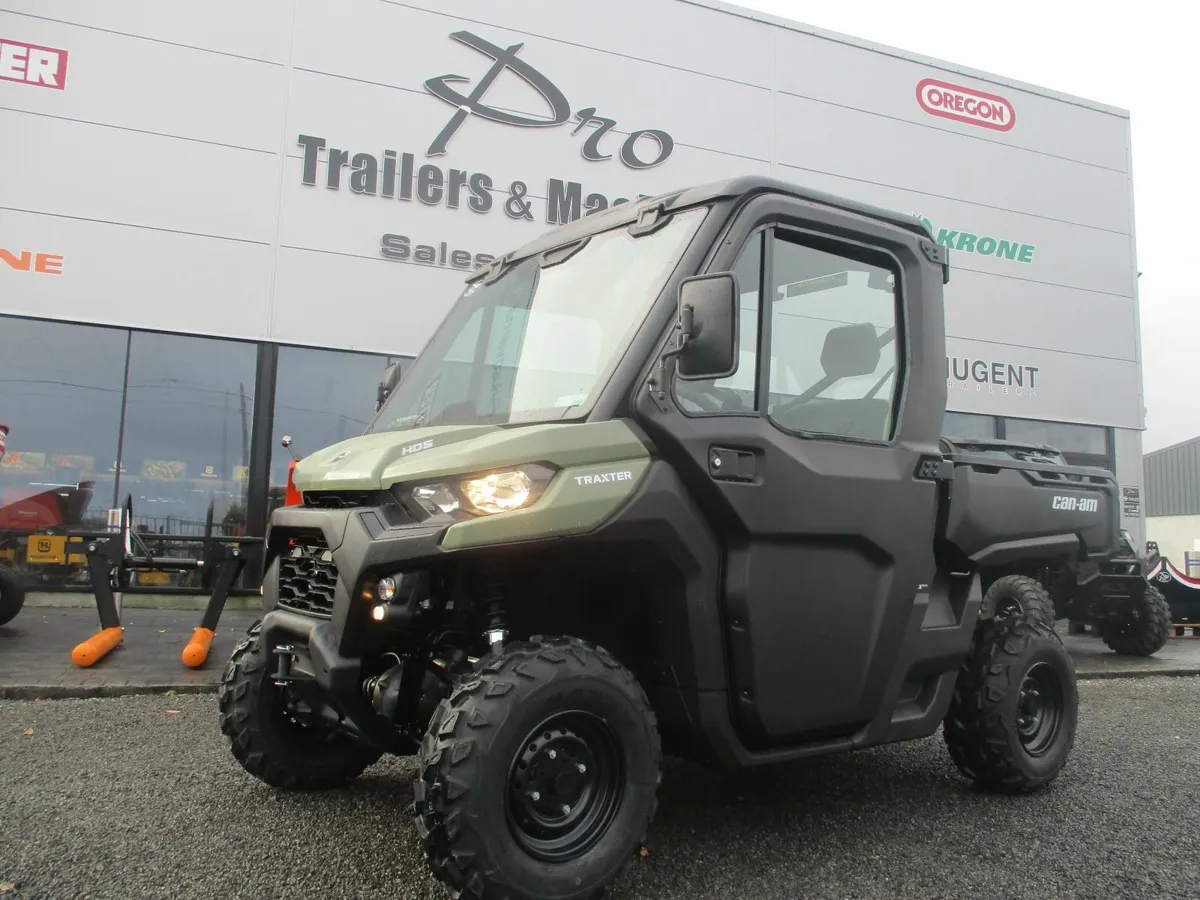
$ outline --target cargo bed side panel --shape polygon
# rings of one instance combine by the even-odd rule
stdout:
[[[1023,560],[1077,559],[1081,561],[1103,557],[1117,545],[1119,535],[1117,486],[1110,474],[1099,470],[962,455],[951,457],[953,476],[950,482],[945,539],[964,556],[979,566],[1004,565]]]

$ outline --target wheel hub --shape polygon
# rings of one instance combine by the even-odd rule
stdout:
[[[596,777],[594,758],[586,742],[569,729],[561,728],[539,735],[526,746],[520,756],[517,766],[519,775],[513,780],[518,809],[546,822],[556,822],[569,815],[594,790]]]
[[[511,769],[508,788],[508,820],[518,842],[531,854],[543,860],[560,862],[581,855],[607,830],[624,789],[622,757],[613,735],[599,719],[583,713],[569,713],[552,717],[530,733],[517,753]]]
[[[1057,673],[1046,663],[1038,663],[1027,672],[1020,686],[1017,705],[1017,729],[1021,744],[1029,755],[1037,757],[1045,754],[1053,745],[1060,729],[1064,706],[1062,688]]]

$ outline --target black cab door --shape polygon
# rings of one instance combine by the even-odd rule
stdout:
[[[945,403],[944,358],[926,359],[923,336],[943,327],[939,292],[931,293],[928,270],[914,256],[916,241],[894,225],[798,201],[764,195],[747,203],[705,269],[710,272],[734,271],[740,288],[740,360],[732,377],[691,382],[674,375],[668,413],[639,402],[640,417],[663,454],[676,466],[723,543],[724,570],[720,592],[735,718],[747,746],[766,747],[850,734],[871,721],[894,698],[889,695],[917,594],[928,589],[934,573],[935,482],[918,477],[921,458],[935,454]]]

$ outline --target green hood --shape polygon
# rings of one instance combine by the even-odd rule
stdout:
[[[542,424],[502,428],[494,426],[447,426],[369,434],[343,441],[309,455],[297,464],[292,478],[300,492],[387,489],[397,483],[434,478],[532,462],[546,462],[568,468],[650,457],[647,449],[628,424],[618,419],[601,422],[577,424]]]

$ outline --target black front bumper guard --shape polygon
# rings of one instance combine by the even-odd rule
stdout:
[[[292,666],[286,661],[293,655],[306,657],[307,669],[321,692],[361,737],[377,749],[391,753],[408,752],[412,748],[386,720],[377,715],[362,690],[362,658],[342,656],[337,649],[337,639],[330,621],[317,619],[284,609],[275,609],[265,614],[261,624],[261,639],[269,657],[270,676],[278,686],[294,680],[310,680],[307,674],[302,678],[291,677]]]
[[[337,510],[290,508],[275,511],[268,537],[268,575],[263,584],[264,614],[261,626],[261,637],[275,681],[313,681],[327,700],[368,743],[385,752],[411,752],[409,742],[386,720],[378,715],[363,690],[363,659],[379,650],[383,635],[370,619],[370,605],[361,599],[359,587],[370,576],[423,568],[443,553],[439,545],[446,523],[391,525],[379,510]],[[331,618],[322,618],[300,613],[279,605],[277,577],[272,579],[269,566],[292,536],[319,531],[330,549],[338,573]],[[303,676],[292,677],[287,659],[294,655],[307,657]]]

